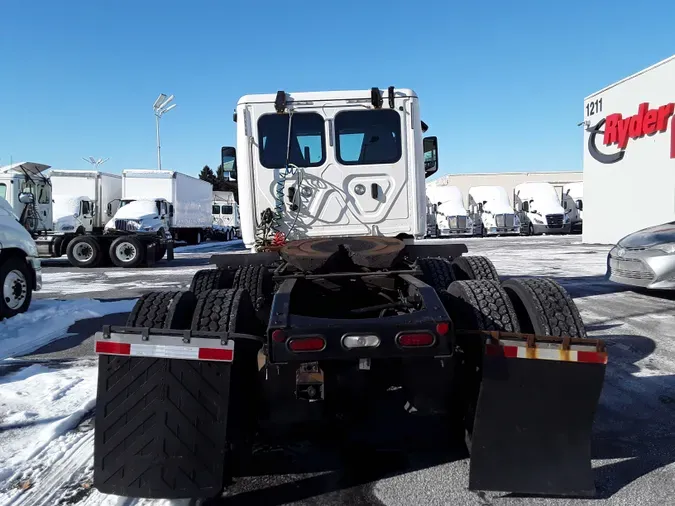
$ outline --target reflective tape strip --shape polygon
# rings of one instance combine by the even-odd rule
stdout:
[[[517,358],[575,362],[607,364],[607,352],[584,351],[545,348],[530,348],[523,346],[503,346],[492,344],[486,344],[486,355],[493,356],[497,356],[502,355],[507,358]]]
[[[130,343],[124,343],[112,341],[96,341],[95,346],[95,353],[128,356],[178,359],[232,362],[234,355],[234,341],[230,339],[225,346],[214,348],[174,345],[161,345]]]

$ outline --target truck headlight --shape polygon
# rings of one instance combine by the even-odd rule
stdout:
[[[67,231],[74,230],[74,226],[70,225],[64,225],[60,227],[62,229],[60,230]]]
[[[563,223],[566,224],[570,222],[570,219],[568,214],[565,214],[563,218]]]

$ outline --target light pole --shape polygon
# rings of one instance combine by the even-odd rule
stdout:
[[[94,169],[94,170],[98,170],[99,166],[103,164],[109,160],[109,158],[103,159],[99,158],[95,159],[91,156],[87,158],[83,157],[82,159],[88,163],[90,163]]]
[[[160,132],[160,119],[162,115],[174,108],[176,104],[169,105],[169,103],[173,101],[174,95],[168,96],[162,93],[156,100],[153,105],[153,109],[156,117],[156,129],[157,151],[157,160],[158,170],[161,170],[161,155]]]

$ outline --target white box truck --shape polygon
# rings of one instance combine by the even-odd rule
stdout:
[[[123,170],[122,183],[122,195],[121,206],[104,228],[107,233],[124,232],[138,232],[160,234],[170,233],[174,240],[184,241],[190,244],[199,244],[212,228],[213,223],[212,208],[212,184],[180,172],[165,170],[130,170]]]
[[[565,211],[561,204],[560,198],[551,184],[542,182],[528,182],[517,185],[514,189],[514,207],[517,211],[523,232],[528,235],[543,234],[564,234],[569,233],[571,228],[570,213]]]
[[[79,233],[77,234],[92,233],[97,234],[102,233],[105,225],[112,216],[108,211],[116,211],[122,196],[122,179],[120,175],[106,173],[98,171],[74,170],[52,170],[49,175],[52,187],[54,231],[58,232]]]
[[[241,238],[241,229],[239,207],[235,199],[233,191],[213,191],[213,203],[212,207],[213,223],[213,237],[217,239],[222,239],[228,241],[237,238]]]

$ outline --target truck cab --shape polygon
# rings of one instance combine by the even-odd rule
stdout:
[[[270,245],[275,236],[290,239],[332,236],[405,236],[420,239],[427,234],[424,178],[434,173],[438,165],[437,141],[435,137],[422,138],[426,127],[421,120],[418,97],[413,90],[389,88],[385,91],[377,88],[359,91],[288,93],[281,91],[274,95],[246,95],[239,100],[236,110],[237,148],[225,147],[222,151],[222,162],[238,185],[243,240],[247,248],[255,250]]]
[[[82,234],[93,232],[95,209],[96,203],[84,195],[60,200],[55,199],[53,209],[54,231],[57,232]]]
[[[562,204],[565,211],[570,217],[571,231],[574,233],[581,233],[583,229],[583,182],[575,182],[563,185],[563,191]]]
[[[30,304],[33,291],[41,290],[42,282],[42,270],[37,248],[31,236],[24,226],[19,222],[19,218],[15,213],[13,208],[5,199],[0,197],[0,319],[7,318],[26,311]]]
[[[523,232],[529,235],[542,234],[554,234],[569,233],[571,228],[570,215],[562,206],[554,187],[550,183],[535,182],[519,184],[514,188],[514,206],[519,216]]]
[[[121,199],[119,208],[112,218],[108,222],[105,226],[105,233],[112,234],[116,234],[134,232],[132,233],[160,234],[160,231],[166,232],[170,230],[172,222],[173,210],[173,205],[164,199]]]
[[[52,190],[49,180],[43,173],[51,167],[48,165],[31,162],[19,162],[0,168],[0,197],[6,201],[18,217],[20,221],[29,232],[35,234],[53,230],[52,201]],[[27,194],[31,194],[32,198],[27,198]]]
[[[478,186],[469,188],[469,212],[473,222],[482,236],[495,235],[513,235],[520,234],[521,230],[521,224],[519,218],[514,212],[509,200],[506,190],[500,186]]]
[[[436,206],[436,219],[441,236],[470,236],[474,234],[474,224],[472,219],[464,204],[463,196],[460,189],[455,186],[435,186],[427,185],[427,194],[429,198]]]

